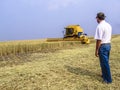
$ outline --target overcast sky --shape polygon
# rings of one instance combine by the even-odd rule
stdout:
[[[100,12],[104,12],[107,17],[106,20],[107,21],[112,25],[113,29],[113,34],[120,34],[120,19],[119,21],[120,15],[120,0],[0,0],[0,41],[16,40],[35,39],[45,38],[52,37],[63,37],[62,31],[63,31],[65,26],[73,24],[78,24],[83,28],[85,33],[86,33],[90,36],[93,36],[97,25],[96,19],[95,18],[97,13]]]

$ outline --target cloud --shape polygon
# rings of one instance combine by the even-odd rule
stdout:
[[[65,8],[71,5],[75,5],[78,4],[79,0],[50,0],[50,2],[48,4],[48,10],[57,10],[61,8]]]

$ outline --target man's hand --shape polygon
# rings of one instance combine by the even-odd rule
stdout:
[[[96,43],[96,47],[95,56],[98,57],[99,55],[98,56],[98,51],[100,47],[101,43],[101,40],[97,40]]]
[[[98,55],[98,51],[96,51],[95,54],[96,57],[100,56]]]

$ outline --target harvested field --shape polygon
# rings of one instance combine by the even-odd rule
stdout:
[[[29,53],[25,53],[17,55],[14,55],[2,56],[0,62],[0,90],[119,90],[120,88],[120,40],[120,36],[119,36],[112,38],[112,47],[110,61],[113,83],[111,84],[106,84],[102,83],[102,79],[100,76],[101,72],[99,64],[99,59],[94,56],[95,47],[95,43],[93,43],[89,45],[81,45],[77,43],[75,44],[70,42],[64,43],[64,45],[63,46],[67,44],[67,46],[54,49],[44,49],[44,51],[40,52]],[[44,48],[48,46],[43,46]],[[56,46],[52,46],[50,47],[54,47]]]

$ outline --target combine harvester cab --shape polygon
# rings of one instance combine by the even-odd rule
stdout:
[[[78,25],[70,25],[65,28],[65,33],[64,38],[71,37],[78,37],[83,33],[83,29]]]

